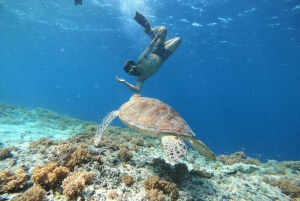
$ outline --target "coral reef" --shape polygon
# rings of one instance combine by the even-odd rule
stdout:
[[[10,158],[14,156],[11,154],[11,149],[6,148],[4,149],[0,149],[0,161],[3,160],[7,159],[5,158]]]
[[[133,156],[132,152],[128,149],[126,148],[122,148],[119,152],[117,156],[120,160],[120,161],[125,162],[130,160]]]
[[[13,198],[12,201],[45,201],[47,200],[45,194],[46,196],[46,191],[41,187],[38,185],[34,185],[34,186],[27,190],[21,197]]]
[[[22,167],[14,172],[8,169],[1,172],[0,175],[0,187],[2,191],[6,192],[10,192],[14,191],[19,190],[25,187],[27,180],[28,180],[27,175],[27,174]]]
[[[146,197],[151,201],[164,201],[166,200],[166,196],[163,193],[163,192],[157,189],[149,189],[151,190],[146,190]]]
[[[151,165],[156,168],[154,168],[155,173],[156,173],[161,177],[172,181],[176,183],[178,183],[188,178],[197,176],[198,177],[208,179],[212,178],[213,174],[213,173],[201,169],[200,166],[193,170],[189,171],[187,165],[183,163],[179,163],[175,164],[173,168],[172,168],[170,164],[166,163],[164,160],[160,159],[153,159],[153,163]],[[196,167],[195,164],[194,167]]]
[[[197,176],[201,178],[210,179],[213,177],[213,173],[209,172],[205,170],[201,170],[202,169],[198,170],[192,170],[188,173],[193,176]]]
[[[55,184],[60,182],[67,177],[70,171],[69,170],[67,167],[59,166],[57,165],[59,164],[53,162],[48,164],[44,167],[38,166],[37,165],[34,169],[33,173],[32,178],[31,178],[33,182],[42,186],[43,188],[48,189],[54,185]]]
[[[219,157],[219,161],[226,165],[232,165],[236,163],[240,163],[249,164],[258,165],[260,164],[259,160],[252,158],[246,156],[244,152],[237,152],[228,156],[226,155],[220,155]]]
[[[146,196],[151,198],[148,199],[154,199],[150,197],[150,194],[153,194],[153,191],[149,191],[152,189],[156,189],[158,191],[162,191],[164,194],[169,195],[172,200],[174,200],[177,198],[178,194],[177,187],[175,183],[172,183],[161,179],[157,176],[153,176],[144,181],[144,187],[146,191]]]
[[[97,153],[93,154],[88,148],[87,144],[86,143],[82,143],[77,145],[75,144],[68,143],[66,144],[59,145],[58,152],[53,154],[55,154],[56,161],[58,161],[58,164],[70,168],[70,170],[74,170],[74,168],[78,166],[78,167],[83,165],[92,161],[95,161],[102,165],[102,161],[101,158]]]
[[[57,144],[57,142],[48,138],[43,137],[36,141],[30,142],[29,148],[37,148],[38,146],[42,146],[49,147],[49,146]]]
[[[87,172],[73,172],[66,178],[64,180],[62,184],[63,190],[64,188],[64,193],[67,199],[73,198],[81,192],[84,188],[86,183],[87,183],[93,179],[95,175],[95,173]]]
[[[11,116],[6,115],[0,120],[2,132],[0,146],[1,148],[8,147],[3,153],[14,156],[0,161],[0,200],[8,199],[13,200],[57,200],[61,201],[70,200],[156,200],[180,200],[184,201],[193,200],[295,200],[299,199],[300,161],[279,162],[270,160],[266,163],[259,163],[257,159],[248,158],[242,151],[228,156],[221,156],[219,161],[215,163],[206,160],[192,149],[187,149],[187,160],[173,165],[165,162],[163,148],[160,139],[146,136],[128,129],[110,126],[106,129],[98,146],[93,146],[93,139],[97,124],[89,122],[85,122],[59,115],[51,111],[40,109],[32,110],[11,106],[2,108],[0,104],[0,111],[11,112]],[[2,122],[8,123],[4,127]],[[39,141],[36,136],[42,137]],[[32,143],[33,139],[38,141]],[[28,189],[33,184],[32,188]]]
[[[270,177],[265,177],[264,176],[263,181],[273,186],[276,186],[280,188],[282,192],[283,193],[287,195],[292,197],[293,198],[300,198],[300,180],[298,181],[293,180],[285,177],[278,179]]]
[[[300,161],[287,161],[279,163],[280,166],[282,166],[292,169],[296,171],[300,171]]]
[[[83,144],[84,145],[81,145],[77,148],[75,150],[71,155],[71,156],[67,162],[66,161],[66,166],[70,168],[72,168],[76,166],[77,165],[90,162],[92,156],[88,149],[87,150],[87,145]]]
[[[123,177],[122,175],[122,180],[125,184],[125,185],[129,187],[133,185],[135,182],[134,178],[132,176],[128,175],[124,175]]]

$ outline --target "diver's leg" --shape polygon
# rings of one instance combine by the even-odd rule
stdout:
[[[136,13],[136,14],[134,18],[136,22],[137,22],[146,29],[143,31],[148,35],[149,35],[151,39],[154,39],[155,35],[152,30],[149,22],[148,21],[141,13],[137,12]]]
[[[159,34],[159,39],[158,37],[157,43],[164,44],[166,39],[167,34],[167,30],[166,27],[162,26],[158,26],[160,27],[157,27],[151,30],[155,33],[158,34]]]
[[[176,37],[170,40],[165,43],[165,49],[171,51],[171,52],[175,52],[176,50],[180,44],[181,43],[181,39],[178,37]]]

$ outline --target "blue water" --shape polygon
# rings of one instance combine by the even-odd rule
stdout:
[[[205,0],[201,1],[191,0],[164,1],[118,0],[83,0],[83,5],[74,6],[73,0],[51,1],[34,1],[1,0],[0,5],[0,102],[33,108],[40,107],[51,109],[59,113],[89,121],[101,122],[104,116],[128,100],[133,93],[114,79],[116,75],[134,84],[136,78],[128,75],[122,70],[125,61],[131,59],[135,60],[151,41],[143,32],[142,29],[133,19],[136,10],[146,15],[152,26],[165,25],[168,29],[167,39],[181,36],[182,42],[179,48],[164,64],[157,74],[147,80],[140,93],[144,96],[160,99],[174,108],[186,121],[200,139],[217,154],[244,151],[248,156],[255,157],[260,153],[262,162],[268,159],[283,160],[300,160],[300,34],[300,2],[295,0],[237,1],[233,0],[215,1]],[[122,125],[118,119],[111,125]]]

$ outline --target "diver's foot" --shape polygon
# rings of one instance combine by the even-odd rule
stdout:
[[[153,32],[151,28],[149,29],[145,29],[144,31],[152,40],[153,38],[154,40],[155,36],[154,30]]]

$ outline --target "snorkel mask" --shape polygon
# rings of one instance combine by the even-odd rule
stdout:
[[[139,76],[139,72],[140,73],[138,69],[137,64],[133,61],[128,61],[124,63],[126,64],[125,65],[124,68],[125,72],[129,73],[131,75],[135,76]]]

